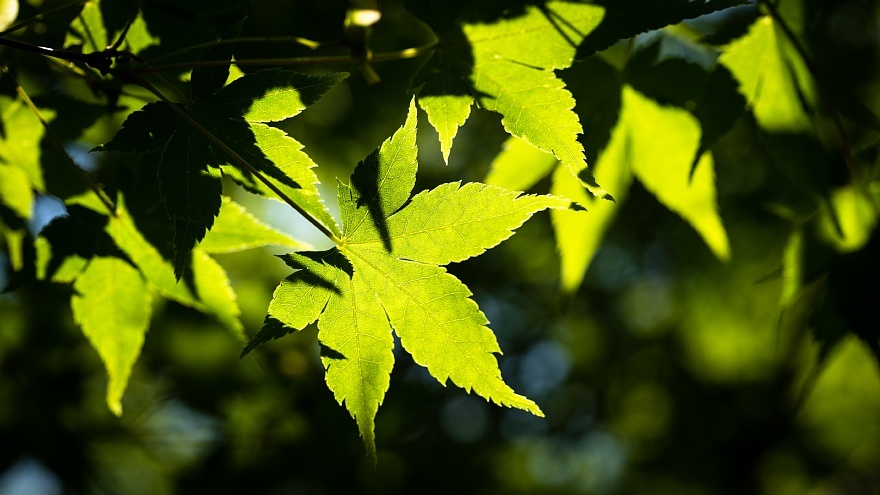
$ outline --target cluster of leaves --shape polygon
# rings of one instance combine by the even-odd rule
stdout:
[[[75,319],[106,365],[109,378],[106,402],[116,414],[150,322],[154,297],[161,296],[207,313],[244,339],[237,306],[227,275],[211,255],[276,244],[293,250],[282,258],[294,272],[276,288],[263,326],[242,352],[317,322],[327,385],[355,419],[370,455],[375,457],[374,418],[389,386],[395,333],[404,349],[440,383],[450,381],[491,401],[542,415],[539,407],[503,382],[495,355],[502,351],[466,286],[443,268],[499,245],[536,212],[550,208],[560,257],[562,290],[575,292],[635,179],[663,205],[689,223],[719,260],[733,256],[718,206],[712,145],[749,110],[763,133],[817,133],[814,121],[838,116],[822,106],[814,74],[790,22],[798,5],[786,2],[788,11],[770,3],[743,34],[717,47],[692,35],[677,23],[745,2],[666,0],[647,10],[641,2],[412,2],[410,11],[427,22],[436,37],[411,85],[414,96],[403,127],[356,166],[349,183],[338,183],[339,225],[320,197],[314,163],[295,139],[270,124],[295,117],[347,76],[343,73],[308,75],[275,66],[245,74],[233,65],[241,21],[207,45],[183,92],[163,78],[147,76],[162,69],[155,62],[176,54],[163,49],[146,14],[151,6],[121,13],[105,2],[90,0],[71,23],[65,42],[71,71],[105,99],[106,107],[71,100],[63,105],[79,106],[78,121],[63,123],[62,103],[33,101],[5,67],[3,76],[13,95],[0,95],[3,128],[0,152],[0,227],[17,284],[32,278],[72,285],[71,308]],[[788,216],[795,228],[780,272],[785,280],[782,308],[814,303],[821,293],[815,286],[832,254],[807,259],[807,252],[864,250],[875,230],[880,197],[876,175],[853,164],[851,181],[838,189],[810,191],[814,202]],[[455,136],[474,106],[497,113],[509,138],[483,183],[449,183],[411,196],[416,177],[417,103],[438,133],[442,155],[449,161]],[[138,106],[96,151],[138,154],[136,165],[112,171],[111,187],[98,188],[61,147],[65,132],[80,133],[103,113],[120,114],[120,102]],[[336,244],[320,252],[263,224],[222,192],[224,178],[252,193],[284,201]],[[35,193],[61,197],[68,210],[32,239],[27,230]],[[575,105],[614,102],[606,136],[585,136]],[[575,64],[592,65],[598,71],[591,96],[576,100],[561,74]],[[627,49],[625,39],[670,25],[654,41],[613,68],[595,53]],[[366,31],[359,31],[350,59],[370,75]],[[860,321],[851,328],[880,355],[876,326]],[[693,85],[683,90],[662,85],[663,74],[693,74]],[[552,176],[549,194],[526,194],[547,176]],[[818,335],[830,345],[841,337],[837,329]]]

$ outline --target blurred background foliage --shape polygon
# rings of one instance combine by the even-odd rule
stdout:
[[[878,236],[875,203],[863,206],[843,153],[854,154],[866,177],[876,179],[880,165],[880,8],[870,0],[804,1],[796,15],[784,12],[812,56],[825,92],[838,106],[851,141],[846,149],[836,139],[829,112],[820,112],[796,132],[770,132],[756,121],[729,75],[713,79],[717,49],[744,34],[761,12],[759,5],[742,6],[622,40],[560,73],[577,100],[583,140],[591,164],[611,137],[624,83],[663,103],[694,111],[703,125],[705,146],[715,154],[718,201],[731,244],[731,261],[720,262],[685,222],[662,206],[637,181],[621,206],[581,286],[569,295],[559,289],[559,262],[549,215],[538,214],[508,242],[478,258],[448,268],[471,288],[506,353],[499,360],[506,381],[542,406],[546,419],[488,404],[453,387],[443,388],[401,351],[377,421],[378,466],[370,467],[354,424],[323,384],[323,372],[313,328],[265,346],[239,362],[240,342],[208,316],[172,302],[160,300],[124,400],[125,414],[113,417],[104,402],[106,375],[100,359],[74,324],[69,308],[70,287],[39,281],[0,296],[0,493],[880,494],[880,373],[878,373]],[[303,66],[304,71],[346,70],[356,73],[295,119],[280,123],[317,163],[326,198],[334,198],[335,177],[346,178],[357,163],[402,123],[413,73],[424,63],[423,58],[373,64],[382,82],[369,86],[350,66]],[[219,32],[247,14],[243,36],[295,35],[323,41],[341,38],[348,1],[144,1],[145,20],[151,33],[163,33],[154,57]],[[4,47],[0,54],[20,83],[58,109],[52,127],[65,139],[67,150],[99,174],[131,156],[83,153],[114,134],[127,112],[105,112],[107,102],[39,56]],[[444,165],[435,134],[422,114],[418,190],[453,180],[482,181],[506,137],[497,115],[477,110],[457,138],[448,165]],[[248,334],[258,330],[277,281],[289,272],[271,249],[216,256],[230,275]],[[370,47],[377,52],[420,46],[431,40],[430,31],[395,1],[383,2]],[[326,240],[282,204],[225,190],[270,224],[320,247]],[[58,48],[77,9],[64,9],[16,34],[18,40]],[[314,53],[293,43],[244,43],[237,48],[236,58],[307,56]],[[64,210],[57,198],[37,197],[29,236]],[[21,2],[19,20],[64,4],[53,0]],[[4,256],[0,285],[15,284],[12,260]],[[139,107],[137,96],[120,96],[119,106]],[[57,160],[48,146],[30,160]],[[859,222],[859,208],[875,209],[868,222]],[[783,261],[796,254],[805,261],[795,266]],[[550,179],[534,189],[546,193]]]

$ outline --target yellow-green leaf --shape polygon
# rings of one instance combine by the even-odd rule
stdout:
[[[19,8],[19,4],[18,0],[0,0],[0,31],[3,31],[13,24],[18,15]]]
[[[0,96],[0,111],[2,111],[3,131],[0,135],[0,160],[15,166],[23,171],[38,192],[45,192],[46,184],[42,169],[40,143],[46,130],[31,110],[19,99],[14,99],[4,96]],[[45,119],[50,120],[55,116],[53,111],[46,109],[41,111]]]
[[[625,201],[632,179],[632,174],[627,164],[627,139],[625,127],[618,126],[612,134],[611,140],[599,156],[593,168],[596,179],[616,198],[616,202],[607,201],[588,196],[580,184],[566,168],[559,167],[554,171],[551,193],[568,198],[585,207],[587,211],[565,210],[554,209],[550,212],[560,258],[560,286],[567,292],[574,292],[580,286],[584,276],[621,204]]]
[[[281,232],[263,223],[229,197],[223,196],[221,205],[220,212],[212,228],[198,246],[206,253],[230,253],[270,245],[287,247],[297,250],[301,250],[311,248],[308,244],[293,239]]]
[[[322,351],[322,361],[326,369],[325,381],[340,404],[344,402],[347,409],[356,422],[370,458],[375,462],[376,458],[374,419],[388,389],[394,360],[392,350],[394,345],[390,326],[382,305],[378,303],[373,290],[365,278],[370,274],[358,271],[349,277],[345,275],[338,277],[341,292],[332,294],[318,324],[319,330],[318,336]]]
[[[594,195],[607,196],[588,173],[583,148],[576,138],[583,130],[574,110],[574,100],[562,80],[555,75],[554,70],[569,67],[573,61],[577,46],[602,20],[604,9],[599,6],[570,2],[552,1],[540,6],[526,5],[523,12],[503,17],[492,23],[465,22],[431,10],[442,10],[445,6],[416,6],[444,41],[414,82],[419,88],[419,102],[440,135],[441,145],[446,158],[458,128],[467,119],[470,105],[474,100],[484,108],[502,114],[502,125],[509,133],[558,158]]]
[[[661,105],[626,86],[623,91],[623,119],[628,125],[629,156],[633,174],[660,202],[691,224],[718,258],[725,260],[731,256],[727,235],[718,212],[715,184],[714,163],[711,153],[703,153],[691,178],[690,172],[693,161],[699,147],[701,131],[697,119],[685,110]]]
[[[24,243],[27,237],[27,232],[23,229],[13,229],[7,226],[0,220],[0,227],[5,241],[11,267],[16,271],[21,270],[24,266]]]
[[[117,215],[110,218],[106,228],[107,232],[119,247],[137,266],[151,288],[163,296],[214,317],[235,335],[239,338],[243,337],[243,328],[239,318],[239,309],[226,272],[209,256],[198,248],[192,251],[192,281],[177,281],[172,266],[144,236],[138,229],[126,208],[124,197],[120,194],[117,210]]]
[[[542,151],[519,138],[511,137],[503,145],[502,150],[491,163],[490,170],[485,179],[485,183],[517,191],[527,191],[548,174],[559,161],[554,155]]]
[[[880,210],[880,187],[874,182],[872,191],[860,189],[851,185],[832,190],[829,207],[822,210],[820,220],[820,232],[827,242],[840,252],[853,252],[862,248],[869,240],[878,220],[878,210]]]
[[[814,91],[806,66],[776,22],[769,16],[762,16],[752,25],[747,34],[736,40],[726,47],[719,58],[719,62],[725,65],[740,83],[740,90],[753,110],[756,119],[761,126],[770,131],[785,131],[790,132],[803,131],[812,125],[802,102],[802,96],[808,102],[815,101]]]
[[[150,320],[152,307],[149,290],[137,270],[126,262],[117,258],[99,257],[91,260],[85,270],[77,279],[74,285],[75,294],[71,297],[71,306],[75,320],[104,363],[109,377],[106,399],[109,408],[116,415],[122,415],[121,399],[128,383],[131,371],[140,353]]]
[[[10,164],[0,162],[0,201],[22,219],[25,220],[30,219],[33,200],[33,192],[30,181],[26,173],[21,169]]]
[[[539,210],[570,207],[570,200],[553,196],[535,196],[483,184],[445,184],[410,198],[417,167],[416,129],[417,113],[412,102],[404,125],[356,167],[349,184],[340,183],[338,196],[344,234],[338,247],[328,251],[290,254],[283,258],[295,271],[276,288],[263,329],[244,349],[243,355],[261,344],[317,321],[328,387],[356,420],[370,457],[375,457],[374,419],[388,387],[393,361],[392,329],[401,339],[404,349],[444,386],[448,381],[497,404],[519,408],[541,416],[541,409],[532,401],[516,393],[503,381],[495,354],[502,352],[484,314],[480,311],[466,286],[439,265],[475,256],[507,239],[521,224]]]

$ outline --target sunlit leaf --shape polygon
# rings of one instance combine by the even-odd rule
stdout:
[[[24,103],[21,99],[14,99],[4,96],[0,96],[0,111],[2,111],[3,128],[4,132],[0,136],[0,159],[8,164],[13,164],[26,173],[31,183],[37,191],[42,192],[46,191],[46,182],[42,171],[40,143],[45,131],[43,126],[31,110]],[[55,115],[50,109],[42,113],[45,119],[49,120]]]
[[[560,286],[567,292],[574,292],[580,286],[586,271],[598,250],[620,206],[628,196],[628,190],[632,181],[632,173],[628,165],[627,131],[624,123],[615,128],[610,141],[599,157],[593,168],[597,179],[615,197],[616,202],[604,201],[588,196],[567,169],[559,167],[554,171],[551,193],[560,196],[568,198],[585,207],[587,211],[565,210],[554,210],[550,212],[560,258]]]
[[[22,228],[12,228],[7,226],[0,220],[0,232],[3,235],[11,267],[15,271],[21,270],[24,266],[25,261],[24,256],[24,244],[27,238],[27,232]]]
[[[212,228],[199,245],[200,249],[208,253],[230,253],[269,245],[289,247],[296,250],[309,249],[309,245],[291,238],[285,234],[265,224],[245,210],[243,206],[236,203],[224,195],[219,214]]]
[[[81,206],[69,206],[67,214],[56,218],[42,229],[35,242],[36,254],[36,279],[41,280],[49,280],[60,283],[71,283],[86,266],[89,260],[96,257],[122,257],[114,242],[105,231],[108,223],[107,216]]]
[[[177,106],[190,117],[184,118],[163,102],[153,103],[130,115],[114,138],[102,146],[103,150],[141,153],[164,149],[159,168],[160,190],[167,210],[175,225],[175,276],[181,278],[189,257],[189,252],[211,227],[220,207],[220,172],[226,175],[252,192],[277,199],[276,193],[242,164],[242,159],[279,190],[334,233],[341,232],[318,194],[314,163],[302,150],[302,145],[278,129],[261,123],[283,119],[298,114],[346,75],[304,76],[288,70],[268,69],[239,78],[215,93],[204,96],[189,107]],[[205,133],[222,143],[237,156],[232,156]]]
[[[189,269],[192,274],[192,279],[177,281],[171,263],[146,239],[135,223],[127,210],[124,197],[120,196],[117,214],[107,224],[106,231],[119,247],[136,265],[151,288],[167,298],[213,316],[237,336],[242,337],[243,328],[238,318],[240,314],[234,293],[225,271],[205,253],[197,248],[192,251],[192,262]]]
[[[694,227],[717,257],[723,260],[730,258],[730,250],[726,232],[717,211],[712,154],[703,153],[692,178],[690,174],[692,164],[700,145],[700,128],[696,119],[684,110],[660,105],[625,85],[623,91],[621,112],[609,142],[600,155],[594,168],[598,180],[622,203],[633,177],[637,178],[660,202],[679,215]],[[608,201],[595,201],[583,195],[567,171],[557,170],[554,174],[551,192],[582,205],[589,211],[555,210],[551,212],[561,263],[561,286],[569,292],[577,289],[619,207]]]
[[[240,311],[236,300],[236,296],[225,270],[210,256],[201,249],[197,248],[192,251],[192,262],[193,282],[198,300],[197,309],[215,317],[222,325],[228,329],[238,338],[244,340],[245,336],[243,326],[240,319]]]
[[[770,131],[782,131],[793,132],[806,130],[812,124],[802,101],[813,102],[815,97],[806,66],[776,22],[769,16],[763,16],[752,25],[747,34],[731,43],[722,53],[718,61],[725,65],[740,83],[740,90],[753,110],[756,119],[761,126]]]
[[[497,341],[466,286],[439,265],[477,255],[508,238],[518,226],[540,209],[570,207],[570,200],[552,196],[531,196],[484,184],[445,184],[410,198],[416,175],[416,109],[413,101],[405,125],[356,167],[349,184],[339,183],[339,201],[343,227],[341,245],[326,252],[289,254],[284,260],[296,271],[276,289],[263,330],[246,346],[243,355],[260,344],[285,335],[289,329],[301,329],[317,319],[328,386],[356,420],[370,456],[375,457],[374,418],[386,392],[393,362],[391,329],[400,337],[403,347],[441,383],[451,382],[496,403],[542,414],[536,403],[515,393],[502,379],[494,353],[501,353]]]
[[[111,411],[118,416],[122,414],[121,398],[127,386],[132,368],[140,353],[151,316],[151,298],[147,287],[136,269],[121,259],[100,257],[91,260],[85,270],[77,279],[74,285],[75,294],[71,297],[71,307],[76,321],[105,364],[109,378],[107,393],[107,404]]]
[[[223,89],[223,98],[216,101],[202,103],[203,106],[220,115],[237,111],[248,122],[277,122],[297,115],[316,102],[329,90],[347,77],[347,73],[333,73],[319,76],[304,74],[290,70],[275,69],[258,71],[236,79]]]
[[[72,21],[64,41],[64,47],[70,47],[76,45],[82,46],[82,53],[100,52],[115,44],[125,25],[110,26],[110,33],[102,11],[101,0],[90,0],[84,4],[80,14]],[[140,11],[134,12],[127,6],[128,2],[118,2],[121,4],[125,3],[122,15],[133,16],[131,23],[126,32],[121,48],[134,53],[138,53],[151,46],[159,44],[159,40],[151,35]]]
[[[22,219],[26,220],[30,218],[33,200],[33,192],[30,181],[27,174],[21,169],[10,164],[0,162],[0,201]]]
[[[431,9],[445,9],[445,5],[414,7],[424,20],[430,23],[443,41],[415,81],[415,86],[420,86],[419,103],[440,135],[441,146],[446,158],[458,128],[467,118],[470,104],[475,102],[487,109],[501,114],[504,127],[509,133],[548,153],[555,155],[595,195],[606,196],[587,171],[583,148],[576,138],[583,130],[574,110],[574,100],[562,81],[553,71],[571,66],[577,46],[589,32],[600,23],[604,10],[594,5],[563,2],[548,2],[540,7],[532,5],[521,6],[522,12],[513,12],[492,23],[463,22]]]
[[[714,162],[711,154],[703,153],[691,178],[690,172],[692,163],[700,144],[700,127],[696,119],[685,110],[661,105],[643,96],[629,87],[625,87],[623,93],[623,120],[628,127],[628,154],[632,173],[660,202],[691,224],[718,258],[729,259],[730,251],[727,235],[718,212],[715,185]]]
[[[859,250],[868,242],[877,223],[880,206],[880,188],[875,184],[872,191],[863,190],[853,186],[847,186],[833,190],[831,194],[830,208],[823,210],[820,223],[822,235],[827,242],[840,252],[851,252]]]
[[[2,31],[9,27],[14,22],[18,15],[19,8],[19,4],[18,0],[0,0],[0,31]]]
[[[553,155],[544,152],[515,137],[510,137],[504,144],[501,151],[491,163],[489,172],[484,181],[490,185],[494,185],[517,191],[528,191],[539,181],[551,172],[559,160]]]

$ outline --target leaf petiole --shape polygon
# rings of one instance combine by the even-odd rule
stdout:
[[[319,48],[337,46],[342,44],[345,40],[337,40],[324,42],[312,40],[295,36],[251,36],[223,39],[190,45],[152,59],[151,62],[154,63],[173,58],[184,53],[223,44],[253,43],[257,42],[270,43],[279,43],[290,42],[298,44],[314,50]]]
[[[337,55],[339,56],[271,58],[241,59],[232,60],[232,64],[240,66],[254,66],[267,65],[278,66],[355,64],[359,61],[350,55]],[[151,66],[148,62],[143,66],[119,72],[129,75],[133,75],[185,69],[193,69],[199,67],[219,67],[231,64],[227,60],[209,60],[205,61],[195,61]],[[399,50],[372,54],[369,62],[383,62],[410,59],[431,53],[438,44],[437,40],[425,45]]]

